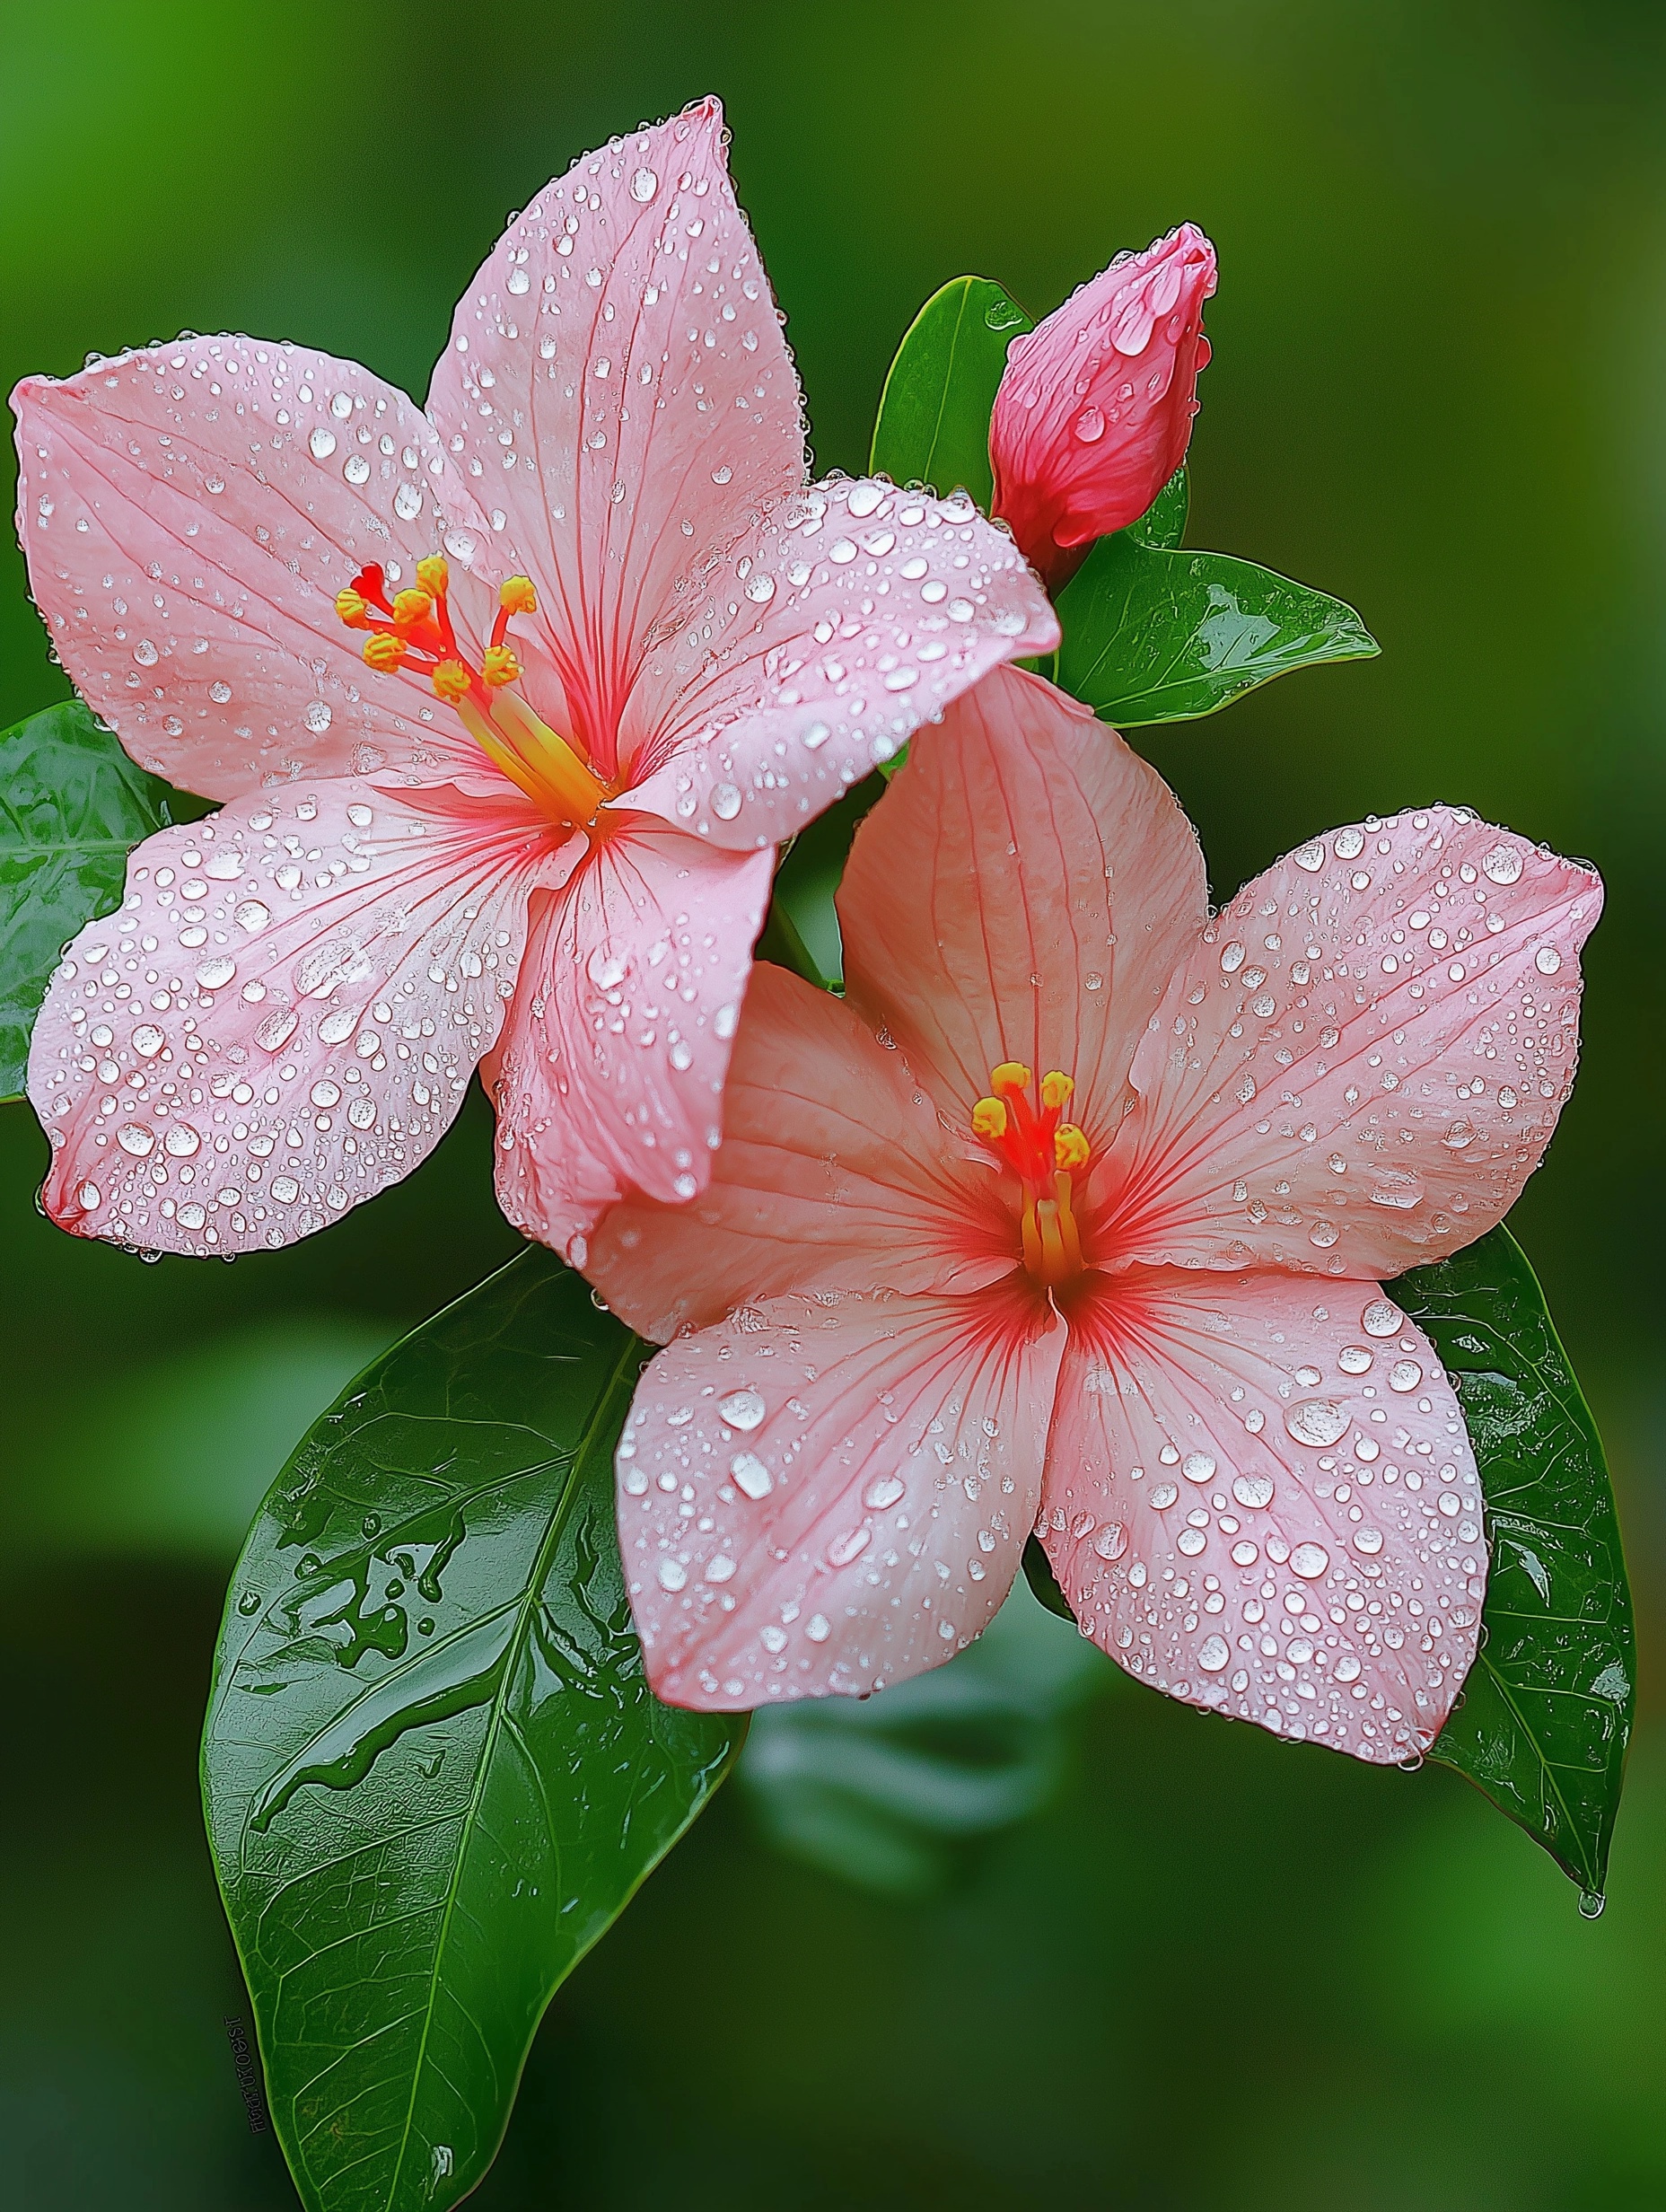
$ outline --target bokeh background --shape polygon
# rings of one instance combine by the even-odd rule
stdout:
[[[945,1887],[914,1902],[870,1895],[772,1851],[742,1792],[729,1792],[555,2002],[485,2207],[902,2208],[1051,2205],[1211,2212],[1610,2212],[1665,2202],[1666,1737],[1651,1658],[1662,1620],[1661,1234],[1662,521],[1666,505],[1666,15],[1653,0],[867,0],[390,8],[0,1],[0,377],[76,369],[87,351],[218,328],[306,339],[422,392],[457,295],[508,214],[584,148],[712,89],[728,103],[739,185],[788,315],[821,466],[859,467],[890,352],[925,293],[966,268],[997,276],[1039,312],[1111,255],[1190,216],[1216,239],[1223,268],[1194,457],[1192,541],[1257,557],[1349,599],[1383,643],[1379,662],[1301,674],[1148,746],[1201,824],[1218,896],[1320,826],[1442,795],[1599,863],[1610,905],[1589,954],[1585,1068],[1546,1168],[1514,1215],[1610,1443],[1640,1607],[1645,1707],[1601,1921],[1521,1835],[1448,1772],[1378,1773],[1179,1709],[1109,1675],[1069,1717],[1065,1778],[1039,1815],[956,1856]],[[294,2204],[272,2138],[249,2135],[221,2020],[244,2009],[197,1826],[195,1744],[221,1590],[244,1520],[298,1433],[369,1353],[485,1273],[512,1245],[489,1198],[489,1132],[480,1100],[413,1181],[297,1251],[223,1265],[139,1261],[60,1237],[32,1207],[45,1149],[26,1107],[0,1107],[4,1487],[0,1488],[0,1720],[7,1790],[0,2114],[6,2200],[27,2212],[260,2212]],[[62,696],[10,542],[0,552],[0,724]]]

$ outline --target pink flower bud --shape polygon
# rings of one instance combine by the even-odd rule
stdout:
[[[993,410],[990,436],[995,514],[1006,521],[1027,557],[1053,591],[1068,580],[1094,540],[1139,519],[1184,459],[1197,404],[1194,385],[1211,352],[1202,329],[1202,303],[1216,288],[1214,246],[1198,228],[1187,223],[1141,254],[1124,254],[1029,334],[1013,340]]]

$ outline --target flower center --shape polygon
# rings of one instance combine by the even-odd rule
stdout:
[[[416,584],[389,598],[381,566],[367,565],[336,599],[337,615],[347,628],[368,631],[363,656],[369,667],[385,673],[408,665],[428,674],[435,696],[452,706],[486,755],[554,821],[588,829],[612,792],[593,772],[583,746],[555,733],[512,688],[523,672],[506,632],[511,616],[536,612],[536,592],[529,577],[511,576],[500,586],[498,611],[478,670],[465,658],[456,638],[448,604],[449,568],[444,557],[435,553],[417,562]]]
[[[1021,1229],[1024,1266],[1039,1283],[1052,1288],[1072,1280],[1084,1270],[1080,1237],[1072,1206],[1073,1179],[1088,1166],[1092,1151],[1082,1128],[1060,1119],[1074,1091],[1074,1079],[1056,1069],[1041,1076],[1039,1110],[1030,1102],[1030,1068],[1011,1061],[996,1066],[990,1075],[991,1094],[978,1102],[972,1115],[972,1128],[994,1156],[1020,1178],[1023,1194]]]

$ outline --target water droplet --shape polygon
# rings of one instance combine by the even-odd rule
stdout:
[[[1210,1635],[1206,1637],[1198,1649],[1197,1663],[1200,1668],[1208,1672],[1222,1672],[1229,1663],[1230,1648],[1224,1639],[1219,1635]]]
[[[906,1486],[900,1479],[893,1476],[877,1478],[864,1493],[864,1504],[872,1509],[882,1510],[898,1502],[905,1494]]]
[[[511,294],[517,296],[524,295],[530,290],[530,276],[524,268],[517,267],[510,271],[506,280],[506,288]]]
[[[349,457],[344,465],[343,474],[346,481],[354,486],[361,486],[368,480],[371,473],[370,462],[362,455],[355,454]]]
[[[680,1562],[667,1556],[659,1560],[656,1571],[660,1586],[669,1593],[677,1593],[683,1589],[688,1580],[687,1570]]]
[[[1309,873],[1315,873],[1323,868],[1326,856],[1323,845],[1316,840],[1297,848],[1292,856],[1296,865]]]
[[[305,711],[304,719],[307,728],[314,734],[322,734],[329,729],[332,718],[332,711],[329,705],[321,701],[314,701],[309,705]]]
[[[1501,842],[1486,854],[1480,864],[1482,872],[1494,883],[1505,886],[1517,882],[1522,875],[1524,862],[1519,849]]]
[[[1333,1672],[1336,1680],[1343,1683],[1351,1683],[1358,1679],[1362,1672],[1361,1661],[1352,1653],[1345,1653],[1336,1662]]]
[[[234,978],[236,971],[236,961],[227,956],[207,958],[198,963],[194,972],[197,984],[206,989],[216,989],[222,988]]]
[[[1405,1317],[1400,1309],[1387,1299],[1380,1298],[1368,1304],[1362,1313],[1362,1327],[1366,1334],[1380,1339],[1395,1336],[1404,1325]]]
[[[1234,1479],[1232,1487],[1233,1497],[1241,1505],[1252,1510],[1266,1508],[1271,1502],[1276,1490],[1273,1479],[1265,1476],[1241,1476]]]
[[[1197,1484],[1204,1484],[1213,1479],[1216,1471],[1216,1461],[1206,1453],[1194,1453],[1187,1456],[1182,1463],[1181,1471],[1186,1479]]]
[[[1549,977],[1558,972],[1563,963],[1561,955],[1555,946],[1542,944],[1536,952],[1534,963],[1538,972]]]
[[[721,783],[714,788],[711,800],[712,811],[721,821],[733,821],[741,810],[742,798],[740,790],[732,783]]]
[[[1582,1891],[1579,1897],[1577,1909],[1581,1916],[1588,1919],[1595,1919],[1602,1915],[1606,1900],[1603,1893],[1591,1891]]]
[[[1359,856],[1363,850],[1365,840],[1363,831],[1355,826],[1337,831],[1334,840],[1334,849],[1337,859],[1350,860]]]
[[[871,1540],[871,1530],[864,1524],[844,1532],[829,1543],[826,1555],[829,1564],[837,1568],[851,1563],[866,1549]]]
[[[320,426],[313,429],[309,439],[310,450],[316,460],[324,461],[333,455],[337,446],[337,440],[333,432],[325,426]]]
[[[1373,1205],[1400,1210],[1409,1210],[1421,1204],[1425,1192],[1422,1178],[1413,1172],[1379,1166],[1372,1171],[1369,1200]]]
[[[181,1159],[193,1157],[200,1149],[202,1141],[199,1133],[189,1124],[176,1122],[171,1125],[164,1137],[164,1150],[170,1156]]]
[[[657,192],[659,180],[653,170],[644,166],[637,169],[632,177],[629,189],[633,198],[639,203],[644,205],[652,200]]]
[[[1097,406],[1090,405],[1082,409],[1075,418],[1073,427],[1074,434],[1078,441],[1086,443],[1095,443],[1104,434],[1105,417]]]
[[[730,1426],[747,1433],[756,1429],[765,1418],[767,1409],[763,1397],[755,1389],[741,1389],[719,1400],[717,1410],[722,1420]]]
[[[1344,1372],[1350,1374],[1358,1374],[1367,1372],[1373,1363],[1374,1356],[1368,1347],[1361,1346],[1346,1346],[1337,1353],[1337,1365]]]
[[[1352,1539],[1354,1548],[1363,1556],[1373,1557],[1380,1553],[1383,1547],[1384,1538],[1380,1531],[1371,1528],[1362,1528],[1355,1532]]]
[[[257,933],[267,926],[270,919],[269,910],[265,904],[256,899],[240,902],[233,911],[233,917],[240,927],[251,934]]]
[[[1327,1448],[1336,1444],[1350,1426],[1350,1417],[1343,1408],[1326,1400],[1308,1400],[1289,1407],[1285,1412],[1285,1426],[1293,1440],[1312,1448]]]
[[[153,666],[159,659],[158,648],[150,639],[141,639],[134,648],[133,658],[141,666]]]
[[[755,1453],[741,1452],[730,1461],[730,1473],[736,1485],[748,1498],[757,1501],[768,1495],[773,1488],[773,1479],[767,1466]]]
[[[1424,1371],[1420,1364],[1415,1360],[1406,1359],[1395,1362],[1388,1374],[1389,1389],[1399,1394],[1407,1394],[1417,1389],[1423,1382]]]
[[[1146,1502],[1151,1508],[1159,1511],[1165,1511],[1175,1503],[1179,1496],[1178,1487],[1171,1483],[1164,1482],[1157,1485],[1148,1493]]]
[[[144,1059],[153,1058],[162,1050],[166,1040],[163,1031],[153,1024],[146,1023],[136,1026],[132,1034],[132,1049]]]
[[[1127,1538],[1125,1527],[1121,1523],[1111,1523],[1102,1526],[1093,1539],[1092,1549],[1099,1557],[1108,1561],[1113,1561],[1122,1557],[1127,1549]]]
[[[216,680],[209,686],[209,696],[216,704],[224,704],[232,698],[231,687],[224,681]]]
[[[1304,1542],[1296,1546],[1291,1555],[1289,1564],[1292,1572],[1304,1580],[1317,1580],[1325,1574],[1329,1565],[1329,1555],[1324,1547],[1313,1542]]]
[[[130,1123],[124,1124],[118,1134],[118,1142],[120,1147],[130,1155],[139,1158],[147,1157],[154,1148],[155,1139],[153,1131],[143,1123]]]

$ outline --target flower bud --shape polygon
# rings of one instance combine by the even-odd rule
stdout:
[[[1202,303],[1215,289],[1215,256],[1208,238],[1188,223],[1140,254],[1124,254],[1011,348],[990,422],[995,514],[1008,522],[1022,550],[1053,592],[1068,581],[1095,540],[1127,527],[1144,513],[1184,459],[1196,408],[1195,379],[1210,356],[1202,328]]]

